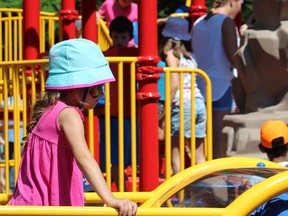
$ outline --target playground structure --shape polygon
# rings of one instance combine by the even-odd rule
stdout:
[[[75,19],[80,19],[74,9],[75,2],[68,0],[62,2],[62,8],[59,19],[55,13],[40,12],[39,2],[23,1],[23,10],[2,9],[0,26],[3,31],[1,43],[5,49],[1,56],[2,61],[0,65],[1,77],[1,99],[3,103],[0,111],[3,118],[3,125],[4,139],[8,141],[8,129],[14,129],[14,143],[15,159],[9,158],[9,145],[5,145],[4,156],[6,160],[0,163],[0,167],[8,174],[10,167],[15,167],[15,174],[17,178],[21,151],[20,145],[21,141],[20,130],[26,131],[26,126],[29,121],[30,102],[34,101],[37,94],[44,90],[45,79],[48,67],[47,50],[56,42],[54,29],[58,24],[60,31],[60,40],[75,37]],[[131,191],[151,191],[159,185],[159,153],[157,129],[158,125],[157,102],[159,95],[157,91],[157,80],[160,72],[167,74],[166,85],[169,86],[169,73],[173,72],[184,73],[192,73],[192,79],[197,74],[203,76],[207,83],[207,92],[212,92],[209,79],[204,72],[198,69],[190,70],[180,70],[176,68],[155,68],[158,58],[156,39],[157,29],[156,5],[154,1],[139,1],[139,7],[149,7],[149,21],[151,17],[151,10],[153,6],[153,22],[141,30],[141,21],[146,26],[148,12],[144,10],[139,19],[139,55],[134,57],[107,57],[108,62],[118,64],[119,98],[123,98],[123,78],[121,74],[125,64],[129,64],[131,76],[131,120],[133,128],[132,135],[132,160],[129,187]],[[106,24],[102,20],[97,28],[95,16],[95,10],[91,10],[90,4],[96,5],[96,1],[90,1],[84,0],[82,10],[83,36],[98,43],[103,50],[107,49],[109,42],[108,34],[102,26]],[[87,132],[87,140],[91,152],[99,162],[98,123],[93,111],[89,109],[85,125]],[[208,121],[207,125],[206,154],[208,160],[212,160],[211,143],[212,132],[211,123],[211,95],[207,94],[207,111]],[[171,160],[170,149],[170,140],[169,133],[167,133],[165,147],[166,151],[165,164],[166,173],[164,174],[166,179],[171,178],[170,167]],[[139,127],[139,139],[140,164],[139,169],[136,160],[136,127]],[[111,188],[111,176],[110,169],[111,163],[107,157],[105,176],[108,184]],[[120,184],[119,191],[124,192],[124,171],[123,164],[119,166],[120,172]],[[106,97],[105,114],[106,124],[109,125],[109,97]],[[11,193],[7,192],[0,194],[0,203],[6,203]],[[118,103],[119,117],[123,116],[123,99]],[[5,174],[6,191],[9,191],[10,176]],[[109,96],[109,84],[105,84],[105,94]],[[119,122],[119,134],[123,133],[123,123]],[[170,104],[167,99],[166,113],[170,114]],[[195,137],[191,137],[192,148],[195,149]],[[184,139],[180,139],[180,144],[184,154]],[[169,125],[170,119],[167,115],[167,131],[170,131]],[[180,166],[184,169],[184,157],[182,157]],[[195,165],[195,157],[191,157],[191,165]],[[8,120],[13,120],[14,125],[7,125]],[[123,147],[121,151],[120,164],[123,159]],[[119,138],[119,145],[123,146],[123,139]],[[169,88],[165,90],[168,98],[170,93]],[[111,150],[108,146],[106,152],[107,156]],[[195,130],[195,126],[192,119],[192,130]],[[155,29],[149,30],[154,22]],[[110,131],[106,130],[106,136],[109,137]],[[139,88],[135,90],[137,80]],[[136,117],[139,122],[139,126],[136,125]],[[152,35],[156,38],[151,41]],[[8,100],[13,100],[9,105]],[[193,97],[191,103],[195,103]],[[34,18],[39,16],[39,20]],[[106,145],[109,146],[109,140]]]
[[[279,164],[264,160],[253,158],[234,157],[232,158],[224,158],[200,164],[189,168],[175,175],[151,192],[143,192],[131,193],[127,192],[114,194],[118,197],[129,197],[139,203],[137,214],[139,216],[155,215],[164,216],[182,216],[186,215],[195,216],[202,216],[206,215],[219,216],[228,216],[232,215],[239,216],[248,215],[259,206],[274,197],[287,191],[287,169]],[[119,214],[115,209],[107,207],[97,207],[91,206],[87,207],[65,206],[58,207],[50,206],[1,206],[1,215],[33,216],[43,215],[50,216],[60,216],[64,215],[69,216],[106,215],[115,216]],[[183,192],[182,188],[191,188],[197,186],[200,195],[208,191],[209,195],[203,196],[197,200],[193,199],[198,193],[192,195],[190,205],[184,207],[178,206],[166,208],[166,204],[170,203],[170,197],[176,193]],[[248,181],[251,187],[241,193],[228,193],[233,191],[233,186],[236,190],[247,183]],[[96,202],[100,200],[95,194],[87,194],[86,199],[90,195],[95,197]],[[266,191],[260,196],[259,191]],[[227,178],[230,178],[230,183],[226,182]],[[216,203],[222,203],[221,207]],[[212,202],[208,202],[211,197]],[[198,200],[203,202],[197,202]]]
[[[5,173],[9,173],[9,167],[13,166],[17,167],[20,161],[20,138],[19,133],[20,127],[25,131],[29,113],[28,99],[33,101],[37,92],[43,91],[48,60],[38,58],[45,58],[48,49],[56,42],[53,33],[55,25],[59,25],[60,35],[59,40],[75,37],[75,31],[74,20],[80,18],[75,10],[75,2],[67,0],[62,2],[62,7],[59,20],[58,14],[39,12],[39,1],[33,1],[33,5],[26,0],[23,5],[23,10],[14,18],[15,11],[6,17],[1,17],[2,29],[8,29],[1,41],[5,48],[1,56],[0,70],[1,76],[1,98],[4,102],[1,109],[3,119],[4,139],[8,139],[7,128],[12,127],[15,132],[14,142],[15,158],[0,163],[0,167],[5,169]],[[131,88],[136,79],[140,87],[131,94],[131,121],[135,126],[137,117],[139,121],[140,137],[140,175],[136,175],[138,171],[135,152],[136,144],[136,131],[132,132],[134,157],[131,168],[131,192],[123,192],[124,174],[122,167],[120,181],[122,185],[119,189],[119,193],[114,194],[119,197],[128,197],[135,201],[142,203],[150,198],[153,190],[159,185],[159,154],[157,134],[157,100],[159,96],[157,92],[157,80],[159,73],[166,73],[166,86],[169,86],[169,73],[176,72],[182,74],[186,72],[192,73],[192,78],[195,73],[205,77],[205,72],[198,70],[181,70],[174,68],[159,68],[155,67],[158,60],[157,49],[156,0],[138,0],[139,6],[144,9],[139,12],[139,55],[134,57],[107,57],[109,62],[118,64],[120,73],[123,69],[123,64],[129,64],[131,68]],[[106,208],[74,208],[69,207],[49,208],[33,207],[26,209],[19,207],[13,208],[5,206],[5,215],[27,215],[31,215],[31,211],[42,216],[44,211],[49,215],[94,215],[118,215],[114,209]],[[96,4],[96,0],[82,0],[84,13],[82,14],[83,28],[83,37],[95,41],[105,50],[109,45],[109,38],[104,38],[109,34],[100,28],[104,23],[96,25],[95,12],[89,5]],[[205,215],[205,209],[180,209],[165,210],[157,208],[153,208],[139,208],[139,215],[198,215]],[[97,140],[97,122],[92,109],[87,114],[86,125],[88,129],[87,138],[91,152],[97,160],[99,156]],[[204,1],[193,1],[190,5],[196,13],[192,14],[192,19],[202,14],[206,9]],[[211,161],[211,121],[207,126],[206,152],[207,158]],[[210,209],[211,215],[230,215],[237,206],[244,206],[238,203],[230,207],[228,213],[222,209]],[[266,109],[269,116],[271,110],[279,117],[286,105],[281,103]],[[240,129],[249,130],[252,128],[246,128],[247,120],[251,117],[247,115],[238,115],[240,119]],[[87,203],[101,202],[97,195],[90,193],[85,193]],[[170,178],[170,157],[167,153],[165,163],[166,179]],[[281,189],[271,183],[271,188],[277,188],[283,192],[285,188],[286,181],[284,175],[281,175]],[[211,98],[207,98],[207,105],[208,121],[211,120],[211,103]],[[4,192],[0,197],[0,203],[6,204],[10,194]],[[111,172],[106,168],[106,177],[107,183],[111,188]],[[169,133],[167,133],[165,147],[168,153],[170,148]],[[13,98],[12,106],[7,103],[10,94],[22,96]],[[108,95],[105,107],[106,113],[110,112]],[[166,113],[170,112],[170,103],[166,99]],[[105,84],[105,94],[109,95],[110,86]],[[168,114],[165,119],[168,123],[165,128],[170,131]],[[4,123],[13,118],[14,126]],[[5,158],[9,158],[8,153],[9,148],[5,148]],[[120,87],[118,94],[123,98],[123,92]],[[195,164],[195,157],[191,157],[191,165]],[[206,77],[208,91],[209,93],[209,78]],[[119,110],[123,110],[123,104],[119,103]],[[23,127],[18,124],[19,120],[23,120]],[[184,150],[184,140],[179,141]],[[31,21],[25,11],[29,11],[29,16],[33,17]],[[195,149],[195,144],[192,139],[192,149]],[[110,166],[109,159],[107,159],[106,167]],[[9,182],[9,175],[6,175],[6,182]],[[136,111],[140,111],[140,115],[136,117]],[[137,186],[140,178],[139,193]],[[169,98],[169,92],[166,87],[166,93]],[[233,136],[233,143],[236,134],[237,130]],[[227,116],[225,120],[230,118],[234,116]],[[123,146],[123,140],[118,142]],[[108,148],[107,155],[112,150]],[[244,213],[239,208],[238,213]],[[42,41],[49,41],[46,45]],[[25,31],[22,35],[22,26]],[[238,119],[236,114],[233,120]],[[7,184],[6,191],[10,190]],[[261,114],[257,120],[262,119]],[[184,163],[182,158],[182,169]],[[256,188],[253,192],[257,194]],[[248,33],[254,30],[247,30]],[[34,18],[39,16],[39,20]],[[286,97],[282,97],[284,102]],[[269,199],[268,195],[264,198]],[[243,197],[242,202],[246,201]],[[17,168],[15,172],[17,177]]]
[[[8,62],[0,64],[2,78],[2,98],[4,105],[1,109],[3,120],[4,139],[8,140],[8,132],[9,126],[7,123],[10,118],[15,123],[12,127],[14,130],[14,160],[9,157],[9,144],[5,145],[4,157],[10,160],[5,160],[0,164],[2,169],[5,169],[5,173],[9,173],[9,167],[15,167],[15,176],[18,175],[18,166],[20,162],[21,152],[20,144],[21,139],[19,135],[22,127],[25,133],[30,107],[30,102],[34,103],[37,92],[44,90],[45,78],[45,74],[47,67],[48,60],[30,60],[14,62]],[[140,191],[136,184],[139,176],[136,172],[138,171],[136,159],[137,155],[136,150],[137,146],[136,137],[136,103],[134,99],[136,95],[135,85],[136,81],[135,64],[138,59],[135,57],[106,57],[110,64],[117,64],[119,71],[123,71],[123,64],[128,64],[133,69],[130,74],[131,78],[131,120],[132,130],[131,134],[132,158],[132,173],[130,174],[131,180],[129,187],[132,192]],[[170,79],[169,73],[174,72],[179,72],[182,78],[183,73],[191,73],[192,77],[196,74],[202,75],[207,82],[207,92],[211,92],[211,85],[207,76],[204,72],[198,69],[185,69],[180,70],[176,68],[164,68],[163,71],[167,75],[166,82],[169,83]],[[89,110],[87,114],[88,118],[86,120],[89,132],[88,141],[91,153],[95,155],[95,150],[98,147],[95,145],[94,134],[98,132],[94,127],[94,110]],[[110,152],[112,151],[109,147],[111,142],[106,138],[106,181],[111,188],[111,173],[110,169],[111,163]],[[171,177],[170,169],[171,157],[169,149],[171,148],[169,133],[167,133],[165,147],[167,151],[165,158],[165,164],[167,172],[165,174],[166,179]],[[105,116],[107,127],[108,128],[110,116],[111,109],[109,105],[112,97],[110,93],[110,84],[105,84],[106,99],[105,107],[106,115]],[[119,191],[124,191],[124,183],[123,150],[123,138],[119,141],[120,165],[121,170]],[[208,115],[207,134],[212,134],[211,121],[211,104],[207,104],[207,117]],[[170,131],[170,114],[170,104],[167,99],[166,106],[167,117],[166,118],[167,124],[167,131]],[[124,105],[121,99],[117,108],[120,110],[119,125],[123,124],[123,109]],[[211,141],[207,135],[207,158],[212,159],[211,145]],[[10,192],[0,194],[0,202],[5,203],[9,200]],[[123,86],[123,78],[120,72],[118,75],[118,86]],[[12,103],[8,104],[10,92],[14,95],[19,95],[19,97],[13,97]],[[180,144],[184,151],[184,136],[181,137]],[[195,149],[195,137],[192,136],[192,149]],[[106,137],[110,136],[111,131],[108,129],[106,131]],[[207,101],[211,101],[211,93],[207,95]],[[119,134],[123,134],[123,126],[119,128]],[[195,156],[191,158],[191,164],[195,164]],[[10,182],[9,175],[5,175],[6,182]],[[184,157],[182,157],[182,169],[184,169]],[[169,98],[169,89],[166,88],[167,98]],[[123,89],[118,91],[123,98]],[[6,191],[9,191],[9,184],[6,184]],[[195,124],[192,124],[192,130],[195,130]],[[155,161],[154,167],[158,165],[158,161]],[[19,125],[20,121],[23,121],[23,125]],[[194,110],[192,110],[192,115],[195,115]],[[194,96],[191,102],[194,103]],[[192,150],[192,155],[196,154]],[[20,104],[15,107],[14,104]],[[183,106],[180,111],[183,112]],[[181,121],[184,120],[182,115]],[[158,177],[157,181],[159,181],[159,172]]]

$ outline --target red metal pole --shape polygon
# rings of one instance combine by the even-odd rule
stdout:
[[[24,43],[23,56],[24,60],[37,59],[39,54],[39,46],[40,18],[40,0],[31,1],[27,0],[23,0],[23,37]]]
[[[97,29],[96,16],[96,6],[97,0],[82,0],[81,2],[82,14],[82,37],[90,40],[95,42],[96,44],[98,41]],[[97,116],[94,116],[94,157],[96,161],[100,163],[100,153],[99,134],[99,120]],[[86,134],[86,138],[88,138],[89,134],[87,128],[88,130],[88,119],[86,119],[85,122]]]
[[[83,0],[81,1],[82,9],[82,32],[83,38],[85,38],[94,41],[96,44],[98,41],[97,29],[96,16],[96,6],[97,0]]]
[[[205,3],[205,0],[192,0],[192,2],[190,8],[190,15],[192,20],[191,24],[192,22],[192,26],[193,24],[197,18],[199,18],[201,16],[206,14],[207,7]]]
[[[61,5],[62,10],[59,13],[60,19],[62,22],[62,28],[63,32],[62,39],[63,40],[74,38],[76,37],[76,34],[75,21],[78,17],[78,12],[79,11],[75,10],[75,0],[62,0]]]
[[[30,60],[37,59],[39,55],[40,49],[40,0],[31,1],[29,0],[23,0],[23,43],[24,41],[23,48],[23,59],[26,60]],[[29,100],[31,100],[31,87],[28,87],[27,94],[28,101]],[[30,110],[32,109],[28,103],[28,109],[27,118],[30,119],[31,114]],[[29,75],[31,74],[30,67],[27,67],[26,73]]]
[[[157,79],[153,78],[153,72],[145,69],[137,72],[137,76],[139,81],[139,89],[137,93],[137,98],[140,102],[139,118],[140,130],[140,191],[151,191],[157,187],[159,183],[159,158],[158,135],[158,109],[157,100],[159,96],[157,88]],[[155,66],[159,58],[157,48],[157,1],[153,0],[138,0],[139,11],[138,19],[139,25],[139,62],[140,66]]]

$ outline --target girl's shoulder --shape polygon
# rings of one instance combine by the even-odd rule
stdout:
[[[71,106],[66,104],[63,102],[59,100],[58,100],[56,104],[55,103],[55,108],[59,110],[60,112],[65,109],[68,108],[74,109],[79,115],[82,120],[84,120],[84,116],[82,112],[79,108],[75,106]]]
[[[181,53],[180,63],[180,67],[198,68],[196,67],[198,66],[196,61],[192,55],[190,55],[187,57],[186,57],[182,54]]]
[[[174,49],[170,49],[166,51],[166,56],[170,58],[172,58],[175,59],[173,58],[180,60],[180,56],[178,57],[175,50]]]

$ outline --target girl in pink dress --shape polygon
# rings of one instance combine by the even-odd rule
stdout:
[[[55,44],[51,49],[49,55],[50,62],[50,67],[43,97],[37,100],[32,112],[32,120],[27,126],[26,144],[23,152],[16,187],[12,197],[9,202],[10,205],[36,205],[71,206],[84,206],[84,196],[82,178],[82,174],[86,177],[90,184],[107,205],[111,207],[118,208],[120,215],[135,215],[137,210],[137,205],[133,202],[127,199],[116,199],[108,188],[98,165],[90,153],[84,135],[83,117],[82,110],[94,108],[101,96],[103,96],[102,88],[102,84],[115,80],[109,67],[108,63],[99,48],[94,42],[84,39],[71,39]]]

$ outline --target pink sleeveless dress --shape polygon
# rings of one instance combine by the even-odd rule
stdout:
[[[30,135],[29,139],[25,146],[22,156],[16,188],[10,201],[9,200],[9,205],[29,205],[62,206],[84,206],[84,195],[82,179],[82,174],[78,167],[70,146],[66,139],[64,134],[60,131],[57,119],[61,111],[69,106],[60,101],[58,101],[55,105],[49,108],[41,117]],[[81,112],[78,108],[73,107],[78,111],[83,120],[83,116]]]

